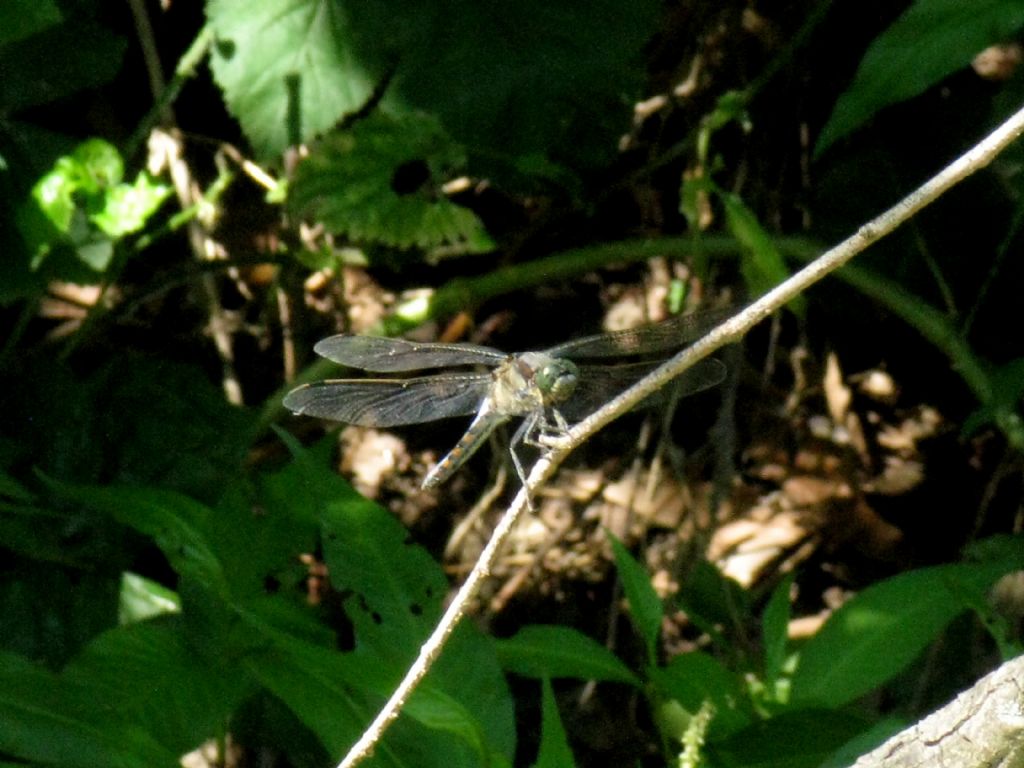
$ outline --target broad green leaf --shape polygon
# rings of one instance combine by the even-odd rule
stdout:
[[[649,676],[663,698],[678,702],[691,717],[696,714],[706,702],[710,702],[716,710],[710,726],[710,739],[720,741],[746,726],[752,721],[752,713],[744,703],[747,699],[741,679],[722,665],[717,659],[701,652],[692,652],[674,656],[666,666],[649,669]]]
[[[863,57],[853,82],[840,98],[815,147],[815,154],[820,154],[837,140],[851,133],[885,106],[914,97],[957,70],[967,66],[975,55],[989,45],[1011,39],[1024,25],[1024,5],[1016,0],[975,0],[965,3],[960,0],[916,0],[897,20],[874,41]]]
[[[566,733],[559,714],[557,704],[549,677],[543,677],[542,682],[542,713],[540,746],[534,768],[573,768],[575,761],[569,745]]]
[[[5,497],[16,501],[27,502],[32,499],[32,495],[30,491],[11,475],[5,471],[0,470],[0,497]]]
[[[289,207],[298,215],[317,219],[333,231],[355,241],[407,248],[414,246],[427,249],[443,246],[466,252],[486,251],[495,247],[475,213],[448,200],[441,187],[465,161],[463,151],[447,137],[436,122],[423,116],[399,119],[377,116],[359,122],[350,131],[335,135],[318,145],[299,167],[289,193]]]
[[[263,497],[267,515],[282,503],[289,508],[304,505],[321,519],[323,538],[322,548],[334,589],[345,598],[343,606],[353,625],[355,651],[343,654],[292,642],[290,629],[286,637],[261,618],[259,628],[281,650],[288,663],[272,656],[250,670],[274,690],[334,752],[350,745],[396,685],[440,615],[441,602],[449,587],[442,571],[422,548],[410,542],[408,532],[385,510],[363,498],[326,466],[326,440],[321,449],[298,455],[294,472],[280,477]],[[455,758],[451,739],[454,735],[467,760],[479,762],[482,754],[499,763],[514,751],[513,706],[491,645],[468,622],[458,627],[405,712],[416,722],[393,738],[390,731],[384,742],[400,752],[427,741],[440,760],[448,752]],[[283,502],[289,491],[295,498]]]
[[[72,768],[94,768],[99,765],[114,768],[174,768],[179,765],[177,752],[167,749],[131,719],[132,713],[98,697],[93,685],[77,683],[55,674],[15,654],[0,652],[0,753],[35,764],[50,764]]]
[[[604,0],[586,4],[535,2],[501,5],[454,0],[343,3],[338,0],[293,0],[283,7],[277,0],[211,0],[206,9],[216,35],[211,65],[228,104],[260,155],[273,158],[291,144],[317,137],[380,95],[382,108],[399,115],[419,110],[439,117],[448,132],[491,166],[514,170],[522,159],[539,153],[557,162],[541,161],[549,169],[562,165],[597,167],[615,155],[617,135],[628,128],[633,100],[643,83],[642,51],[657,22],[659,5],[649,0],[627,4]]]
[[[8,115],[33,107],[53,102],[77,92],[103,84],[113,79],[119,70],[126,45],[125,39],[89,19],[66,18],[62,23],[48,27],[35,34],[0,47],[0,112]]]
[[[410,661],[441,615],[441,601],[449,588],[441,570],[422,548],[409,542],[408,532],[389,513],[349,489],[346,496],[326,500],[323,513],[324,558],[331,573],[332,585],[342,593],[349,592],[353,595],[345,604],[346,611],[356,627],[359,645],[394,660],[398,664]]]
[[[539,154],[575,171],[602,167],[616,154],[617,137],[627,130],[632,116],[632,106],[645,80],[643,49],[657,27],[661,6],[650,0],[622,3],[615,0],[596,0],[586,3],[534,0],[509,4],[482,3],[471,0],[443,0],[432,3],[434,25],[405,51],[396,73],[394,98],[385,97],[386,104],[417,108],[438,116],[448,131],[489,167],[516,165],[523,158]],[[412,5],[405,14],[408,24],[422,23]],[[543,175],[550,178],[560,175],[549,164]]]
[[[0,5],[0,46],[21,40],[59,23],[62,18],[60,10],[52,0],[8,0]]]
[[[216,554],[211,548],[203,530],[208,516],[213,515],[213,510],[181,494],[148,487],[107,486],[99,487],[75,486],[47,480],[51,487],[60,497],[106,513],[113,519],[152,538],[162,551],[178,574],[192,578],[219,594],[227,594],[227,585],[222,567]]]
[[[611,544],[623,590],[629,602],[630,613],[647,649],[649,662],[653,663],[657,656],[663,611],[662,601],[654,590],[649,574],[629,553],[621,542],[611,532],[606,532]]]
[[[840,707],[883,684],[902,670],[958,615],[968,608],[977,591],[985,589],[999,577],[1021,564],[1007,561],[980,565],[958,564],[932,567],[901,574],[867,588],[838,609],[815,636],[803,647],[792,683],[792,704]]]
[[[173,753],[182,754],[219,735],[231,714],[245,696],[253,692],[255,684],[245,675],[241,663],[223,657],[209,659],[198,653],[185,637],[183,624],[176,616],[112,629],[97,638],[61,674],[66,680],[91,692],[95,700],[140,728]]]
[[[575,678],[583,680],[592,680],[621,682],[639,686],[642,681],[623,662],[604,646],[576,630],[568,627],[540,625],[526,625],[510,638],[496,640],[495,645],[500,663],[505,670],[522,676],[544,678]]]
[[[817,768],[839,748],[871,725],[870,721],[852,713],[808,709],[788,712],[764,721],[754,723],[722,742],[709,743],[707,753],[712,759],[709,763],[719,768]]]
[[[23,358],[17,368],[0,366],[0,386],[7,410],[5,430],[26,458],[46,474],[80,483],[126,483],[174,489],[211,504],[224,493],[224,477],[236,477],[251,443],[251,414],[226,402],[222,390],[211,382],[207,372],[184,361],[134,353],[121,348],[116,355],[85,370],[46,353]],[[39,407],[41,391],[47,393],[46,408]]]
[[[848,768],[854,764],[859,756],[866,754],[899,732],[907,728],[909,724],[904,720],[891,717],[886,717],[870,726],[838,748],[819,768]]]
[[[290,708],[318,738],[337,762],[360,735],[391,691],[381,668],[375,668],[360,657],[281,638],[274,638],[256,625],[255,629],[273,641],[266,651],[245,661],[249,672]],[[414,694],[404,717],[398,720],[374,752],[382,766],[409,766],[411,757],[420,753],[424,766],[470,766],[483,763],[481,732],[472,715],[456,701],[435,690],[425,681]],[[427,728],[416,722],[422,717],[445,726],[444,730]],[[367,695],[375,689],[378,697]]]
[[[239,121],[261,158],[275,157],[289,146],[305,142],[335,126],[343,116],[361,108],[384,78],[386,67],[360,56],[371,39],[359,37],[368,30],[359,30],[354,19],[366,10],[359,3],[345,4],[335,0],[210,0],[205,9],[216,36],[210,61],[215,79],[222,89],[229,109]],[[402,12],[410,8],[395,8],[393,22],[398,25],[416,23]],[[388,35],[372,41],[383,53],[390,49]],[[370,3],[369,9],[381,12],[380,3]]]

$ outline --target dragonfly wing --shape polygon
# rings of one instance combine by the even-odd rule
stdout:
[[[659,366],[660,363],[643,362],[613,366],[580,366],[580,377],[576,389],[566,403],[557,408],[569,421],[576,421],[590,414]],[[717,385],[723,381],[726,375],[726,366],[717,359],[707,358],[690,368],[659,392],[643,401],[638,407],[653,406],[675,393],[680,397],[691,395]]]
[[[327,380],[302,386],[290,392],[284,399],[284,405],[293,412],[362,426],[385,427],[421,423],[451,417],[475,414],[487,394],[492,379],[488,373],[447,374],[406,379],[353,379]]]
[[[319,355],[346,366],[376,372],[400,372],[452,366],[481,364],[495,366],[501,363],[508,355],[489,347],[467,344],[423,343],[394,338],[348,335],[330,336],[318,342],[314,348]]]
[[[545,351],[552,356],[570,359],[633,356],[660,352],[682,348],[734,314],[734,309],[720,309],[682,316],[677,316],[665,321],[636,328],[591,336],[563,343]]]

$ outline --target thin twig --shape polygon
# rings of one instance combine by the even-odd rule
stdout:
[[[901,224],[969,175],[984,167],[1024,131],[1024,112],[1022,108],[972,149],[890,209],[862,227],[853,235],[725,322],[575,426],[535,463],[527,480],[527,486],[520,490],[499,523],[476,564],[431,635],[421,647],[419,655],[385,706],[341,762],[337,768],[351,768],[367,757],[439,654],[449,636],[490,571],[505,540],[526,507],[529,494],[547,480],[572,451],[609,422],[628,411],[676,376],[725,345],[736,342],[752,327]]]

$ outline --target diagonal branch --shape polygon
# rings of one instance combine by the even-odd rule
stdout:
[[[1021,109],[970,150],[897,204],[862,227],[854,234],[706,335],[575,426],[535,463],[527,480],[527,487],[521,489],[500,521],[476,564],[431,635],[422,646],[418,657],[384,707],[337,768],[351,768],[371,754],[374,746],[427,672],[493,565],[506,538],[527,506],[530,493],[551,476],[572,451],[604,426],[636,405],[694,364],[726,345],[739,341],[748,330],[872,244],[892,231],[968,176],[986,166],[1024,131],[1024,109]]]

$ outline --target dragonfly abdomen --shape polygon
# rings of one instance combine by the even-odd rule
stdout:
[[[501,415],[485,405],[479,412],[458,442],[426,475],[421,487],[427,489],[436,487],[443,483],[475,453],[497,426],[508,420],[508,416]]]

